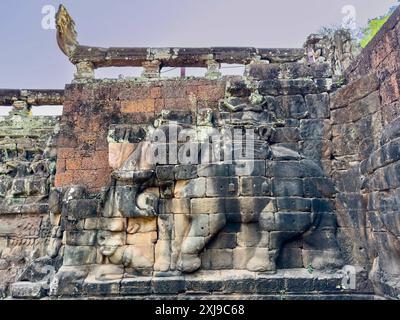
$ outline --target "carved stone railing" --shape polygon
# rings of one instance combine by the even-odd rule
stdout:
[[[306,57],[305,48],[293,49],[275,49],[244,47],[221,47],[197,48],[104,48],[80,45],[77,40],[77,34],[75,30],[75,23],[63,5],[61,5],[56,17],[57,27],[57,40],[60,48],[77,68],[75,79],[90,79],[94,78],[94,69],[105,67],[143,67],[144,70],[142,76],[146,78],[156,78],[160,77],[161,68],[166,67],[198,67],[207,68],[206,77],[213,78],[217,78],[222,75],[219,71],[221,64],[242,64],[247,65],[257,61],[272,62],[270,63],[294,62],[299,61]]]

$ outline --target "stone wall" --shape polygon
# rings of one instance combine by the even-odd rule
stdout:
[[[400,11],[396,10],[388,22],[346,71],[348,84],[331,95],[332,145],[333,143],[332,177],[338,190],[336,205],[339,226],[338,235],[347,263],[362,265],[370,272],[370,278],[374,280],[378,293],[397,297],[396,285],[400,271],[399,187],[400,183],[398,172],[400,153],[398,137],[399,133],[399,49]]]
[[[0,295],[5,294],[5,289],[9,283],[15,281],[20,278],[26,266],[36,259],[45,256],[51,230],[48,201],[48,194],[54,183],[56,160],[56,148],[54,138],[57,131],[58,117],[31,117],[24,101],[16,102],[9,116],[0,118]]]
[[[78,70],[75,81],[65,87],[62,118],[30,117],[26,102],[13,99],[14,92],[8,90],[0,102],[14,103],[13,115],[0,120],[0,282],[4,289],[11,282],[10,293],[14,298],[120,296],[176,296],[183,293],[254,296],[330,295],[375,294],[398,298],[400,270],[399,175],[400,117],[398,109],[400,91],[399,48],[400,9],[399,8],[365,50],[352,62],[353,47],[347,33],[341,32],[331,37],[309,36],[304,49],[206,48],[183,49],[93,48],[74,44],[67,53]],[[144,65],[143,77],[136,79],[94,80],[94,68],[111,65]],[[159,79],[161,65],[184,63],[208,68],[206,78]],[[218,69],[220,62],[245,62],[247,70],[243,76],[221,77]],[[46,96],[34,93],[36,103]],[[346,280],[355,281],[354,287],[346,287]],[[166,158],[159,157],[160,150],[166,150]],[[158,160],[152,163],[148,152]]]
[[[109,154],[109,143],[107,139],[109,131],[111,125],[132,126],[146,126],[152,123],[163,110],[169,110],[172,118],[178,120],[188,117],[195,117],[197,108],[215,107],[224,95],[224,81],[216,81],[202,79],[178,80],[149,82],[145,80],[140,81],[97,81],[88,85],[82,84],[72,84],[67,86],[65,94],[64,111],[60,126],[61,134],[58,143],[58,150],[57,173],[55,184],[58,188],[77,184],[83,185],[90,191],[98,191],[110,182],[111,167],[109,163],[109,157],[115,157],[115,154]],[[128,143],[138,143],[143,137],[128,137]]]
[[[119,283],[136,276],[145,293],[157,293],[159,284],[166,281],[172,286],[167,291],[175,294],[174,281],[183,281],[188,274],[209,270],[237,270],[237,275],[254,277],[256,272],[276,272],[280,269],[303,270],[337,271],[344,265],[336,238],[337,223],[334,208],[335,188],[330,179],[332,150],[329,99],[329,93],[334,87],[331,64],[322,62],[310,65],[301,61],[269,63],[261,60],[248,65],[245,76],[225,77],[218,80],[202,79],[136,80],[88,80],[67,86],[58,142],[57,174],[52,199],[56,199],[53,213],[59,222],[53,229],[63,231],[61,254],[64,265],[57,274],[50,290],[50,295],[102,295],[105,289],[92,288],[99,281],[114,281],[107,289],[118,295]],[[150,133],[158,129],[167,132],[168,156],[188,142],[196,146],[203,145],[208,139],[207,135],[212,129],[225,136],[240,128],[240,140],[248,130],[252,135],[253,158],[229,163],[220,160],[204,164],[202,156],[189,163],[165,161],[152,165],[142,156],[148,146]],[[309,292],[331,292],[327,282],[310,277],[306,282],[310,284]],[[181,134],[184,130],[192,130],[188,137],[174,140],[169,131],[176,127]],[[339,289],[341,278],[327,276]],[[68,279],[74,279],[74,284],[81,292],[73,291]],[[280,290],[264,288],[271,294]],[[247,293],[244,286],[238,293]],[[211,287],[207,291],[220,291]]]

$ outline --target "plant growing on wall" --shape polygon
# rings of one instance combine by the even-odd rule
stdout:
[[[388,13],[382,16],[372,19],[369,20],[367,26],[361,30],[361,33],[360,44],[362,48],[365,48],[371,40],[372,40],[382,27],[388,20],[397,7],[398,6],[394,6],[389,9]]]
[[[386,15],[374,19],[370,19],[367,25],[362,31],[362,37],[360,41],[361,48],[365,48],[368,44],[375,36],[379,31],[384,24],[386,23],[389,18],[391,14],[391,12]]]

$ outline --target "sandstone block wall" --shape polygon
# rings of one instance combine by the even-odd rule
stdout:
[[[400,153],[399,8],[367,48],[351,63],[351,42],[343,32],[332,38],[312,36],[307,39],[308,61],[300,49],[271,51],[251,48],[251,56],[239,61],[247,63],[244,76],[219,77],[217,57],[226,49],[208,48],[211,57],[202,57],[214,80],[208,78],[108,80],[91,80],[93,68],[101,66],[106,57],[96,57],[93,63],[78,61],[78,78],[66,87],[62,118],[32,118],[20,108],[11,116],[0,120],[0,282],[4,293],[8,284],[17,281],[10,287],[12,296],[18,298],[50,296],[125,296],[202,293],[277,294],[281,292],[308,294],[374,293],[398,298],[400,270],[399,169]],[[241,141],[250,130],[254,162],[250,170],[244,161],[201,163],[202,157],[185,149],[189,163],[179,160],[151,163],[143,156],[151,144],[157,142],[168,147],[168,158],[188,141],[197,148],[205,143],[211,130],[215,130],[225,138],[239,128]],[[349,292],[343,288],[341,268],[350,264],[356,271],[356,286]],[[155,129],[161,129],[168,138],[161,143],[148,138]],[[128,54],[136,49],[107,50],[116,64],[122,51]],[[180,133],[191,128],[190,134],[174,141],[170,131],[173,127]],[[152,77],[157,77],[161,61],[155,61]],[[49,279],[45,271],[50,265],[54,272]],[[241,56],[240,47],[230,52],[237,57]],[[169,55],[167,63],[176,63]],[[217,153],[225,151],[222,143]],[[90,51],[83,53],[93,59]],[[8,94],[2,101],[10,101]],[[255,59],[257,51],[263,53]]]
[[[51,188],[54,184],[54,180],[56,165],[56,153],[55,136],[57,131],[58,117],[32,117],[25,113],[14,109],[9,116],[0,118],[0,295],[6,294],[4,290],[10,282],[16,281],[27,266],[34,260],[47,254],[46,250],[51,234],[51,226],[49,213],[48,196]]]
[[[378,292],[396,297],[396,279],[400,272],[399,188],[398,168],[400,157],[398,138],[399,134],[399,84],[398,78],[399,66],[399,45],[400,15],[398,9],[374,39],[352,64],[346,72],[348,84],[331,95],[332,145],[333,143],[332,176],[338,191],[336,205],[339,226],[338,235],[347,262],[365,266],[379,289]]]
[[[224,97],[225,81],[215,80],[195,79],[193,80],[176,80],[149,82],[99,81],[89,85],[79,84],[72,84],[67,86],[65,93],[64,111],[60,127],[61,133],[58,143],[57,175],[55,183],[56,187],[62,187],[79,184],[83,185],[90,191],[98,191],[110,182],[111,167],[108,158],[116,156],[109,153],[108,133],[111,125],[130,126],[151,124],[162,110],[169,110],[176,120],[187,117],[195,117],[197,108],[216,107],[218,100]],[[138,143],[143,137],[132,136],[127,142],[132,143]]]
[[[245,76],[224,77],[219,80],[198,79],[144,80],[94,80],[67,86],[59,139],[55,196],[59,200],[56,215],[61,217],[59,228],[63,231],[62,244],[63,267],[56,276],[59,284],[72,276],[83,287],[91,279],[124,279],[129,275],[154,278],[155,284],[146,289],[153,293],[161,276],[208,270],[273,271],[280,269],[305,269],[334,270],[343,266],[340,250],[336,238],[337,225],[334,206],[335,188],[329,177],[332,152],[329,93],[334,89],[330,63],[307,64],[300,60],[295,62],[267,63],[262,61],[248,65]],[[239,129],[253,133],[252,158],[245,161],[205,164],[196,159],[188,164],[166,161],[150,167],[140,155],[146,147],[145,137],[158,126],[167,132],[174,126],[193,129],[190,143],[200,145],[205,134],[212,129],[226,133]],[[54,295],[71,295],[69,287],[60,284],[49,292]],[[166,146],[178,149],[187,141],[167,137]],[[140,204],[146,197],[157,203],[152,211],[146,211]],[[249,162],[254,166],[244,171]]]

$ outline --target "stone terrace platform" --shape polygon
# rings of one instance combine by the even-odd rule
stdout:
[[[151,276],[145,277],[123,277],[110,281],[97,281],[92,271],[83,281],[72,281],[66,277],[60,277],[57,288],[50,288],[50,299],[88,298],[93,299],[137,299],[141,300],[154,299],[180,299],[185,300],[196,299],[216,299],[220,300],[237,299],[259,300],[304,299],[337,299],[341,300],[354,299],[374,299],[370,284],[364,271],[357,272],[356,281],[358,287],[353,290],[344,289],[342,285],[343,274],[339,271],[334,273],[325,273],[317,271],[310,272],[305,269],[291,269],[289,270],[280,270],[274,274],[261,274],[252,272],[224,270],[220,271],[201,271],[191,275],[158,277]],[[14,299],[43,298],[48,292],[39,283],[19,282],[12,285],[11,294]],[[68,267],[63,267],[65,274],[69,273]],[[75,291],[77,296],[72,296],[68,293]]]

